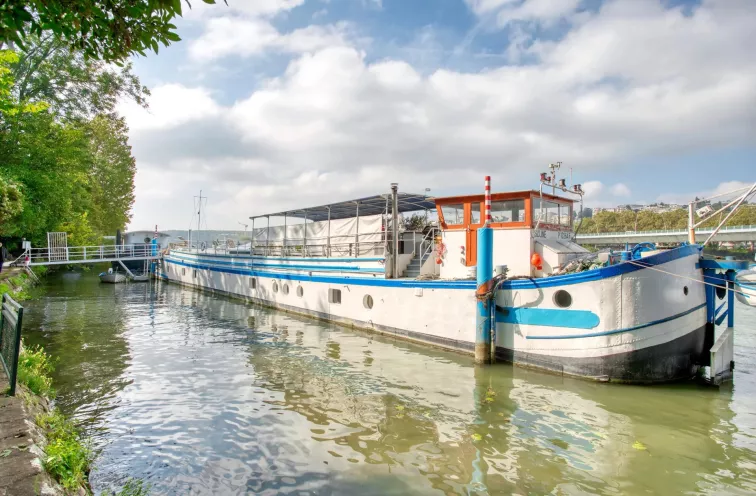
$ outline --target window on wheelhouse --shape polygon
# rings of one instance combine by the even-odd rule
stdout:
[[[491,214],[493,223],[523,222],[525,220],[524,216],[525,210],[525,199],[517,199],[519,200],[497,201],[493,201],[491,204]]]
[[[464,204],[460,203],[458,204],[452,204],[440,205],[441,211],[443,218],[444,223],[448,226],[455,225],[464,225]]]
[[[559,203],[548,200],[542,200],[539,198],[533,198],[532,202],[533,208],[533,221],[556,226],[571,227],[571,206],[566,204]]]
[[[470,220],[469,225],[477,225],[481,224],[481,202],[472,202],[470,205]]]

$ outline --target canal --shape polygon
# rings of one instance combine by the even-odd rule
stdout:
[[[353,494],[679,494],[754,494],[756,483],[756,308],[738,307],[736,334],[736,370],[734,386],[718,390],[687,384],[647,387],[595,384],[500,365],[475,369],[471,358],[370,335],[162,283],[102,285],[94,274],[64,273],[46,280],[42,299],[26,303],[25,326],[26,342],[42,344],[58,361],[54,379],[58,390],[57,405],[84,429],[98,455],[90,478],[96,492],[121,485],[127,478],[141,478],[152,486],[152,494],[191,495],[266,493]]]

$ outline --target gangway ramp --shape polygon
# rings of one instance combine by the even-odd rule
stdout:
[[[135,245],[114,245],[42,248],[28,248],[21,257],[14,261],[11,265],[42,266],[80,264],[90,264],[104,262],[117,262],[154,260],[159,259],[161,255],[156,246],[149,244],[139,244]]]

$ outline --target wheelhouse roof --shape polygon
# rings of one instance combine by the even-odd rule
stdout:
[[[250,219],[256,219],[268,217],[291,217],[304,219],[316,222],[330,219],[334,220],[355,217],[359,206],[359,216],[380,215],[390,209],[391,194],[383,194],[313,207],[283,211],[274,213],[251,216]],[[435,209],[436,205],[434,198],[425,195],[399,192],[397,196],[399,213]]]
[[[497,201],[521,199],[525,199],[533,197],[540,197],[541,193],[537,190],[525,190],[521,191],[492,193],[492,200]],[[463,203],[473,201],[483,201],[485,195],[481,194],[474,194],[470,195],[465,195],[435,198],[435,202],[440,205],[445,205],[457,203]],[[571,198],[549,194],[544,191],[543,196],[544,199],[562,202],[575,202],[576,200]]]

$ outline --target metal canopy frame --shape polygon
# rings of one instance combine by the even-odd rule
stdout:
[[[252,220],[260,218],[281,217],[287,218],[291,217],[303,219],[307,222],[314,222],[343,219],[362,216],[378,215],[387,213],[387,208],[390,204],[391,194],[384,194],[307,208],[257,215],[248,217]],[[424,194],[397,193],[398,213],[436,209],[435,199]]]

